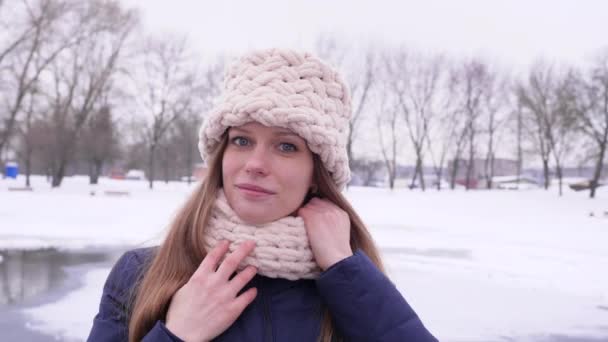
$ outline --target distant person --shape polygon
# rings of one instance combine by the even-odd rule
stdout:
[[[351,109],[348,87],[334,70],[310,54],[274,49],[247,54],[227,69],[222,99],[207,117],[200,131],[199,149],[208,166],[207,174],[174,219],[164,242],[158,247],[132,250],[124,254],[113,268],[104,286],[99,312],[95,317],[88,341],[384,341],[415,342],[436,341],[384,272],[379,252],[362,220],[341,193],[350,178],[346,145]]]

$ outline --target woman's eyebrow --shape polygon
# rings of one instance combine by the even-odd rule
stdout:
[[[230,131],[241,131],[239,132],[250,134],[251,132],[243,128],[233,127],[231,127]]]
[[[280,131],[273,134],[276,136],[291,136],[298,137],[300,136],[295,133],[290,131]]]

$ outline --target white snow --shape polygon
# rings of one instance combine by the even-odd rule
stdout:
[[[608,317],[608,293],[608,189],[600,188],[597,199],[589,200],[587,192],[574,192],[566,188],[564,197],[558,197],[557,190],[495,191],[446,191],[394,190],[353,187],[345,193],[367,224],[382,251],[389,274],[430,330],[442,341],[492,341],[507,337],[523,342],[547,334],[559,334],[606,337]],[[32,192],[6,191],[10,187],[23,186],[23,180],[0,180],[0,248],[35,248],[53,246],[63,249],[78,249],[93,246],[129,245],[151,245],[160,241],[171,218],[193,187],[182,183],[156,183],[153,191],[147,190],[147,182],[101,179],[101,185],[90,187],[86,177],[69,177],[60,189],[51,189],[42,177],[33,177]],[[31,327],[54,335],[77,340],[86,338],[96,311],[103,283],[110,269],[93,269],[85,275],[84,286],[56,302],[27,310]],[[105,196],[105,190],[128,192],[128,196]]]
[[[86,272],[83,281],[83,286],[76,290],[68,294],[59,301],[34,308],[24,310],[25,314],[31,317],[31,321],[26,322],[28,328],[53,335],[58,340],[73,340],[78,341],[85,340],[88,335],[91,328],[93,318],[98,310],[102,286],[109,273],[110,269],[100,268],[96,268]]]

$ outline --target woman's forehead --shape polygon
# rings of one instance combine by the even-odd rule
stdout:
[[[287,128],[276,126],[264,126],[263,124],[256,122],[250,122],[242,125],[230,127],[230,130],[253,134],[251,133],[266,133],[274,135],[291,135],[299,137],[295,132]]]

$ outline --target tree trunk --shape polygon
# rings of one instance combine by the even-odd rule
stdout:
[[[600,179],[604,162],[605,154],[607,145],[605,140],[602,145],[600,147],[600,151],[599,156],[597,160],[594,172],[593,179],[591,180],[590,189],[590,198],[595,198],[596,190],[599,185],[599,179]]]
[[[89,184],[92,185],[97,184],[97,180],[94,178],[96,178],[94,174],[94,163],[93,161],[89,161],[88,166]]]
[[[543,166],[544,182],[544,186],[545,190],[548,190],[550,183],[549,167],[549,163],[548,159],[543,159]]]
[[[99,179],[102,169],[103,165],[103,161],[99,160],[92,160],[90,164],[90,185],[94,185],[98,184]]]
[[[471,186],[471,180],[473,175],[473,171],[474,153],[473,137],[472,136],[470,141],[469,148],[469,156],[467,165],[466,178],[466,190],[469,190]]]
[[[436,185],[437,190],[439,191],[441,190],[441,186],[443,171],[443,167],[440,167],[437,172],[436,175],[437,180],[436,181],[437,184]]]
[[[455,189],[455,185],[456,177],[459,167],[459,155],[457,155],[453,162],[453,166],[451,172],[450,187],[453,191]]]
[[[490,165],[490,178],[489,189],[492,189],[493,185],[493,179],[495,171],[495,158],[493,153],[492,155]]]
[[[62,161],[59,161],[59,166],[54,170],[53,171],[52,178],[52,182],[51,186],[54,188],[60,186],[65,175],[66,162],[64,160],[60,160]]]
[[[492,189],[493,185],[493,181],[492,181],[494,174],[494,155],[493,153],[489,153],[486,158],[485,162],[486,184],[487,189]]]
[[[391,172],[389,176],[389,187],[392,191],[394,189],[394,185],[395,181],[394,172]]]
[[[558,178],[559,192],[559,196],[561,196],[563,195],[562,186],[563,182],[562,181],[562,169],[560,164],[558,163],[557,162],[556,169],[556,174]]]
[[[2,151],[8,143],[14,130],[17,119],[17,115],[21,106],[22,101],[25,97],[26,91],[19,87],[19,93],[17,96],[16,102],[13,107],[8,114],[8,118],[4,120],[5,124],[4,123],[5,129],[2,131],[0,131],[0,151]]]
[[[153,189],[154,173],[155,149],[156,151],[154,143],[149,149],[148,164],[148,171],[149,189]]]
[[[418,164],[417,162],[414,170],[414,174],[412,175],[412,179],[411,179],[409,188],[414,190],[416,178],[418,177],[418,171],[419,173]]]
[[[425,186],[423,169],[423,165],[422,158],[420,157],[417,158],[416,167],[418,171],[419,183],[420,186],[422,191],[425,191]]]
[[[31,185],[30,181],[31,169],[31,156],[32,152],[30,147],[29,146],[29,142],[27,148],[26,146],[25,163],[25,169],[26,183],[26,187],[30,187]]]
[[[522,118],[521,107],[518,107],[517,120],[517,178],[516,182],[519,190],[519,185],[522,172],[523,165],[523,161],[522,138],[522,129],[523,131],[522,122]]]
[[[168,184],[169,182],[169,164],[168,152],[165,156],[167,157],[165,159],[164,157],[163,168],[163,176],[165,184]]]

